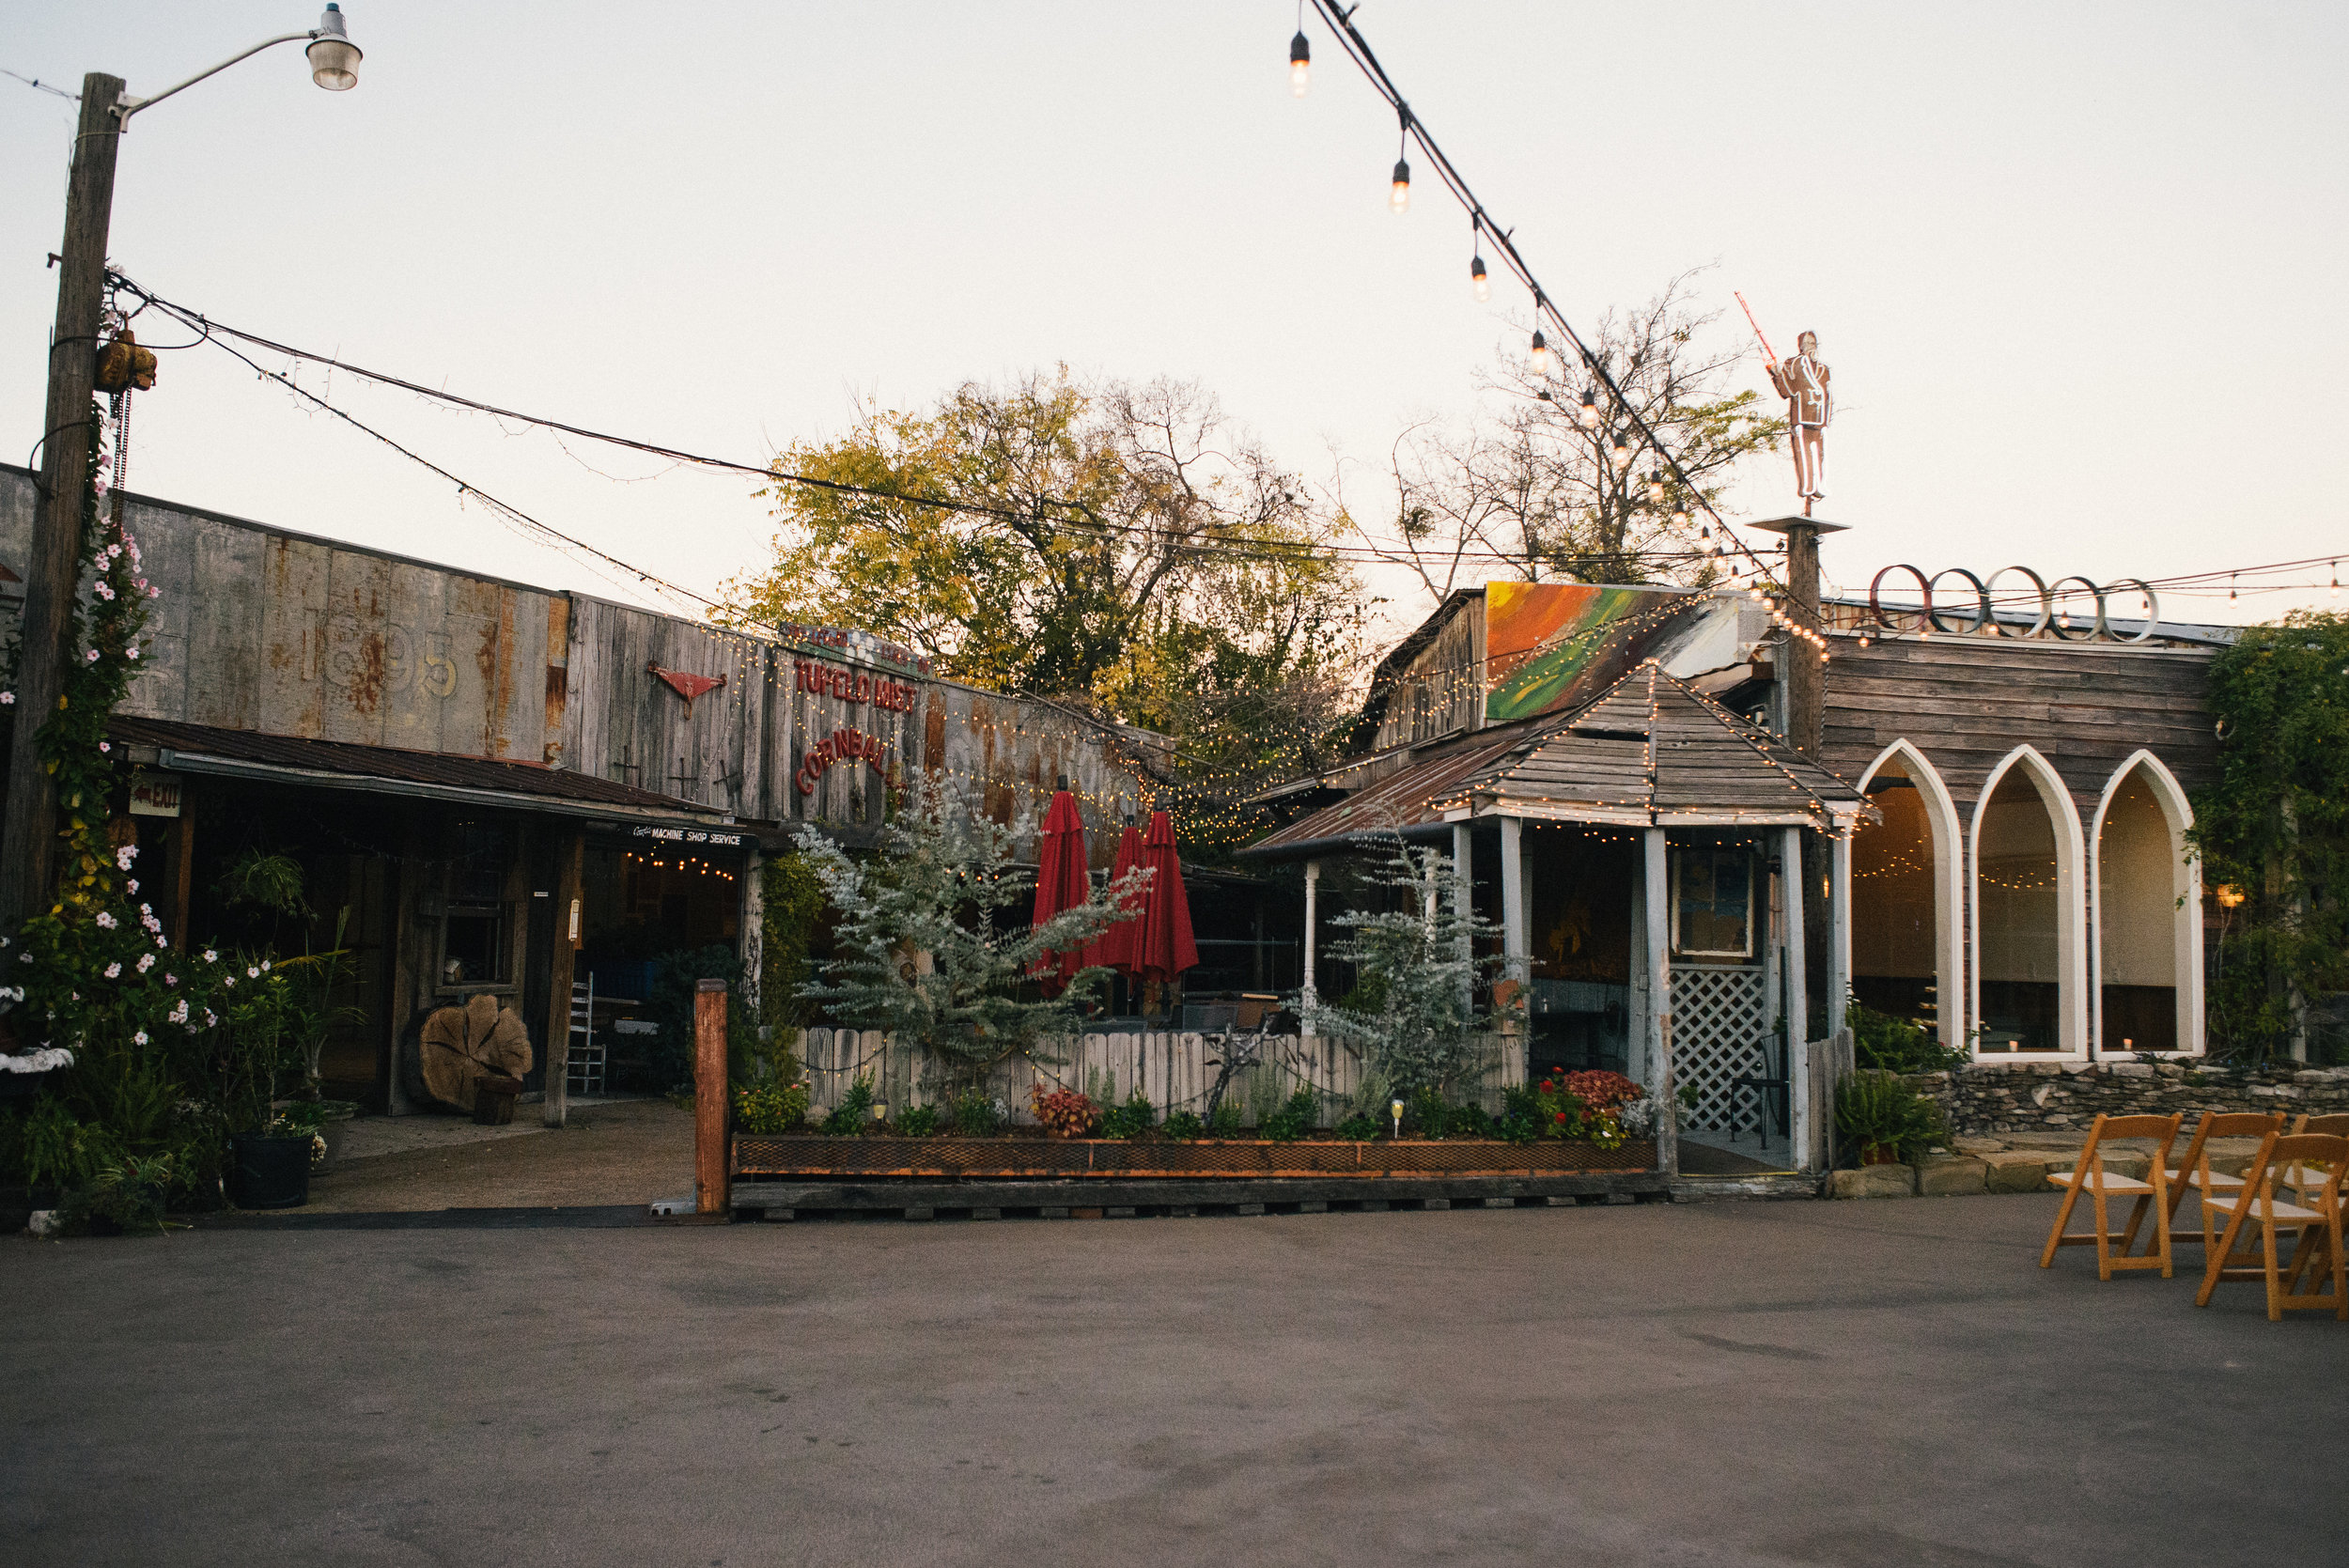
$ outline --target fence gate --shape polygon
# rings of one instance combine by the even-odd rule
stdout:
[[[1770,1065],[1766,1045],[1773,1015],[1768,1005],[1764,969],[1758,966],[1713,966],[1675,962],[1670,971],[1673,1077],[1678,1087],[1696,1086],[1697,1099],[1694,1110],[1684,1112],[1686,1126],[1722,1132],[1752,1122],[1758,1091],[1731,1084],[1734,1078],[1766,1075]]]

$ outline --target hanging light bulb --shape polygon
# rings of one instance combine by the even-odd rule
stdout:
[[[1300,29],[1293,38],[1289,52],[1290,67],[1290,83],[1293,97],[1300,99],[1307,95],[1309,85],[1310,49],[1308,39]]]
[[[1651,470],[1647,491],[1650,504],[1661,506],[1666,497],[1666,487],[1664,475],[1660,469]]]
[[[1626,433],[1619,431],[1614,435],[1609,449],[1610,459],[1618,466],[1627,464],[1632,455],[1629,438]]]
[[[1532,335],[1530,353],[1532,371],[1538,377],[1547,377],[1549,369],[1549,350],[1543,333],[1537,329]]]
[[[2234,586],[2235,574],[2231,573],[2230,581],[2231,584],[2229,597],[2231,603],[2239,598]],[[2069,624],[2067,617],[2065,624]]]
[[[1472,258],[1470,272],[1472,288],[1475,300],[1480,303],[1488,302],[1490,298],[1490,287],[1486,270],[1480,254]]]
[[[2338,579],[2338,561],[2331,564],[2331,582],[2328,590],[2328,597],[2338,597],[2340,586]]]
[[[1392,171],[1390,202],[1392,210],[1399,215],[1407,211],[1409,200],[1410,171],[1407,160],[1398,158]]]
[[[1587,387],[1582,396],[1579,416],[1579,422],[1585,429],[1595,429],[1599,422],[1599,412],[1596,402],[1595,388]]]

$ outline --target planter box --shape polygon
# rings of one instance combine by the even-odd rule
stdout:
[[[1629,1141],[1610,1151],[1590,1143],[1546,1141],[1523,1145],[1499,1141],[1254,1141],[1138,1142],[1096,1140],[915,1138],[736,1134],[732,1165],[738,1176],[843,1176],[1009,1179],[1025,1178],[1153,1178],[1377,1177],[1393,1175],[1539,1176],[1577,1172],[1653,1171],[1657,1163],[1653,1141]]]

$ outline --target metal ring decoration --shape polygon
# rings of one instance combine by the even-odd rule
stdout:
[[[2161,623],[2157,596],[2148,582],[2138,578],[2118,579],[2106,589],[2107,593],[2115,593],[2132,584],[2142,593],[2146,602],[2147,617],[2144,629],[2135,636],[2123,638],[2114,637],[2113,640],[2129,644],[2141,644],[2151,641]],[[2108,622],[2106,629],[2108,637],[2112,635]]]
[[[2074,575],[2057,580],[2048,589],[2051,610],[2054,599],[2059,598],[2065,584],[2077,582],[2094,598],[2095,613],[2093,621],[2085,634],[2074,635],[2066,629],[2073,620],[2069,613],[2057,614],[2053,628],[2057,639],[2069,642],[2096,640],[2107,631],[2106,598],[2104,590],[2084,576]]]
[[[1985,594],[1995,594],[1997,582],[2009,572],[2019,573],[2029,579],[2037,593],[2040,603],[2039,618],[2028,630],[2017,635],[2030,638],[2047,629],[2053,619],[2052,600],[2046,582],[2032,569],[2018,565],[2000,568],[1990,575],[1985,586]],[[1999,635],[2006,634],[2001,628]]]
[[[1880,598],[1880,585],[1885,577],[1896,571],[1906,571],[1919,583],[1923,598],[1923,611],[1929,628],[1937,625],[1934,613],[1932,582],[1915,565],[1900,564],[1880,569],[1872,580],[1869,592],[1869,608],[1875,626],[1887,629],[1895,629],[1884,612]]]
[[[1942,625],[1939,613],[1931,608],[1933,591],[1944,577],[1954,575],[1962,578],[1973,587],[1977,601],[1977,609],[1971,625],[1963,629],[1961,634],[1978,634],[1993,622],[1994,617],[1988,592],[1982,580],[1965,568],[1946,568],[1933,575],[1927,584],[1927,619],[1935,631],[1950,632],[1952,629]]]

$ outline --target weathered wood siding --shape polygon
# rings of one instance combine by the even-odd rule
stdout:
[[[2118,767],[2139,749],[2150,750],[2192,791],[2214,778],[2217,753],[2205,695],[2211,651],[2191,648],[2143,648],[1952,636],[1889,639],[1861,649],[1852,638],[1837,638],[1827,675],[1824,762],[1855,784],[1886,747],[1904,737],[1927,756],[1962,811],[1969,811],[1994,768],[2019,746],[2032,745],[2056,768],[2087,822]]]
[[[1082,1091],[1105,1110],[1140,1091],[1160,1117],[1179,1110],[1203,1115],[1220,1068],[1220,1036],[1193,1032],[1091,1032],[1053,1043],[1034,1058],[1015,1055],[995,1066],[985,1089],[1020,1125],[1034,1125],[1030,1094],[1036,1083]],[[817,1029],[800,1032],[798,1048],[810,1087],[811,1119],[817,1119],[839,1105],[860,1077],[871,1079],[876,1100],[897,1113],[910,1106],[943,1103],[944,1083],[929,1063],[879,1031]],[[1263,1063],[1237,1076],[1225,1094],[1251,1126],[1274,1111],[1299,1087],[1312,1087],[1320,1098],[1325,1125],[1358,1108],[1384,1115],[1384,1106],[1357,1108],[1353,1102],[1361,1085],[1362,1058],[1352,1044],[1333,1037],[1287,1035],[1268,1038]],[[1503,1086],[1521,1079],[1522,1051],[1509,1051],[1501,1036],[1487,1036],[1484,1078],[1455,1090],[1455,1098],[1477,1100],[1498,1113]]]
[[[759,639],[652,612],[575,594],[571,598],[561,753],[568,767],[748,817],[772,816],[769,753],[770,648]],[[688,705],[677,691],[650,672],[649,666],[726,680]]]
[[[1419,744],[1444,735],[1478,727],[1484,717],[1486,688],[1484,660],[1485,601],[1481,594],[1464,599],[1449,619],[1416,654],[1397,678],[1372,744],[1372,750]]]

